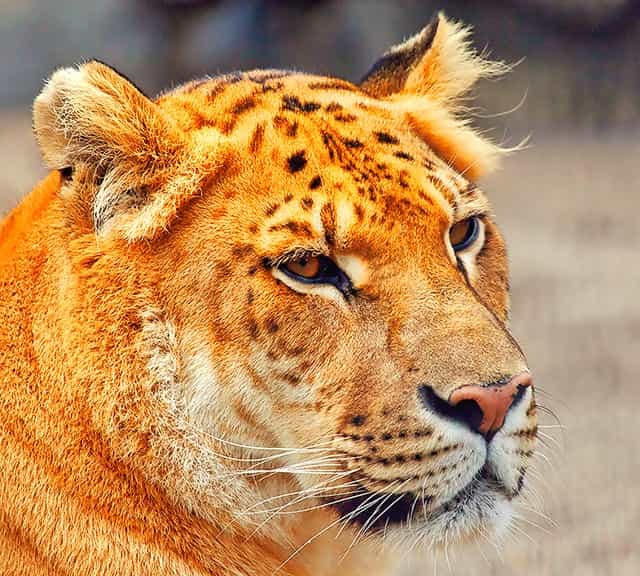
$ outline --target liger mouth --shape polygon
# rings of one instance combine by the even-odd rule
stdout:
[[[414,520],[427,522],[453,510],[459,515],[464,515],[466,509],[473,506],[474,498],[481,488],[489,488],[495,493],[502,496],[507,500],[511,500],[520,492],[520,484],[515,492],[507,489],[501,481],[495,477],[486,465],[474,476],[471,481],[447,501],[432,509],[428,509],[434,497],[413,492],[395,493],[374,492],[364,489],[361,495],[330,504],[346,522],[362,526],[371,531],[381,531],[393,526],[408,525]]]

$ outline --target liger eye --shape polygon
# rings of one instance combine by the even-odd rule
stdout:
[[[323,267],[321,260],[319,256],[304,256],[287,263],[283,265],[283,269],[295,276],[301,277],[308,281],[314,280],[320,273]]]
[[[282,272],[294,280],[307,284],[329,284],[334,286],[345,294],[350,294],[353,290],[352,284],[346,274],[328,257],[321,255],[302,255],[286,262],[280,265],[279,268]]]
[[[454,224],[450,229],[449,234],[452,247],[455,252],[459,252],[464,250],[473,244],[479,236],[480,228],[479,217],[473,216]]]

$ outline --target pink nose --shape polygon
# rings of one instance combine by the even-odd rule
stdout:
[[[472,427],[483,435],[492,435],[500,429],[503,425],[507,414],[512,405],[521,398],[527,387],[532,386],[532,378],[529,372],[522,372],[504,384],[476,385],[468,385],[460,387],[449,396],[449,404],[461,410],[466,406],[473,409],[469,412],[480,412],[481,418],[475,418]]]

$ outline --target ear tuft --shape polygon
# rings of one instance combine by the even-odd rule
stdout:
[[[476,179],[494,169],[506,151],[473,130],[462,114],[465,110],[461,103],[478,80],[499,76],[510,70],[504,63],[490,61],[473,48],[470,38],[471,29],[459,23],[451,22],[440,12],[422,31],[407,41],[392,48],[377,62],[362,80],[360,87],[371,96],[387,100],[393,109],[404,113],[416,132],[446,161],[472,179]]]
[[[92,61],[75,68],[60,69],[53,74],[35,101],[33,114],[34,130],[44,158],[51,169],[59,169],[72,166],[79,161],[102,166],[120,161],[151,162],[159,160],[178,145],[179,136],[153,102],[147,98],[130,82],[111,68],[99,62]]]
[[[77,168],[90,176],[85,179],[85,188],[77,192],[84,195],[91,207],[90,219],[96,232],[104,232],[119,223],[123,235],[129,240],[152,236],[166,227],[182,203],[197,189],[200,173],[185,161],[187,148],[184,134],[174,121],[124,77],[104,64],[92,61],[75,68],[65,68],[54,73],[34,103],[34,130],[43,156],[50,169],[73,171]],[[72,194],[69,201],[75,201]]]
[[[408,76],[404,88],[406,92],[427,94],[440,101],[451,103],[465,96],[479,80],[498,77],[509,71],[509,67],[501,62],[488,60],[485,56],[474,49],[471,40],[471,28],[462,24],[447,20],[443,14],[439,14],[437,29],[427,55],[419,61]]]

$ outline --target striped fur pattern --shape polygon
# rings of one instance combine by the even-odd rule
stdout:
[[[339,79],[268,70],[200,79],[151,100],[111,68],[96,62],[55,72],[34,104],[34,127],[50,173],[0,225],[0,564],[2,575],[324,575],[389,574],[399,550],[380,545],[431,546],[501,530],[509,524],[511,501],[521,493],[537,436],[535,400],[530,389],[492,443],[426,408],[415,391],[427,383],[444,398],[461,385],[492,382],[528,369],[522,353],[508,331],[508,282],[504,244],[476,178],[491,170],[503,151],[469,127],[460,103],[476,80],[501,71],[469,48],[468,30],[439,16],[420,35],[386,54],[358,86]],[[353,292],[347,298],[332,286],[300,287],[282,274],[282,264],[301,253],[330,256],[352,280]],[[472,254],[457,259],[448,242],[449,227],[472,214],[482,219],[482,245]]]

